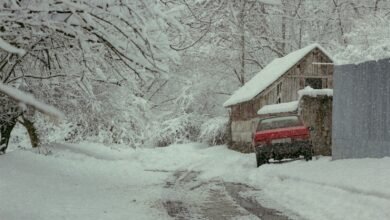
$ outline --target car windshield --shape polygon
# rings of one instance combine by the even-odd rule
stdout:
[[[261,131],[275,129],[281,128],[298,126],[302,125],[302,124],[298,118],[297,116],[290,116],[286,117],[282,117],[265,119],[260,121],[257,128],[257,131]]]

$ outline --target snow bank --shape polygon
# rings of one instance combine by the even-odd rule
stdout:
[[[288,112],[292,112],[297,110],[298,109],[299,101],[292,101],[294,102],[281,103],[277,104],[267,105],[261,108],[257,113],[258,114],[270,114]]]
[[[52,116],[60,119],[64,118],[64,114],[60,111],[54,107],[41,102],[37,100],[31,95],[24,92],[15,88],[4,84],[0,82],[0,92],[1,92],[7,95],[15,100],[27,105],[29,105],[42,112]]]
[[[250,177],[248,182],[256,183],[258,185],[262,185],[266,197],[271,200],[282,209],[292,211],[308,219],[382,219],[388,219],[390,216],[390,197],[388,186],[390,179],[390,175],[386,170],[390,163],[390,158],[379,159],[372,159],[349,160],[339,161],[331,161],[330,158],[322,158],[319,160],[307,163],[299,161],[281,165],[267,165]]]
[[[156,151],[144,151],[140,152],[130,149],[111,148],[97,144],[85,144],[81,145],[64,146],[55,148],[46,156],[27,151],[17,150],[4,155],[0,159],[0,173],[7,175],[0,179],[0,213],[1,219],[11,220],[28,219],[36,220],[73,219],[93,220],[100,219],[120,220],[125,219],[170,219],[164,209],[159,207],[158,202],[161,198],[161,193],[168,173],[148,171],[147,163],[151,163],[150,159],[160,159]]]
[[[318,48],[326,54],[330,58],[329,54],[318,44],[312,44],[308,46],[296,51],[289,54],[284,57],[275,59],[268,65],[243,86],[236,91],[223,105],[225,107],[250,100],[265,89],[280,77],[300,60],[315,48]]]

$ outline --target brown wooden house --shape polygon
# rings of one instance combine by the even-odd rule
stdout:
[[[230,108],[230,118],[231,122],[230,127],[231,139],[229,144],[230,148],[243,152],[251,152],[251,138],[253,126],[258,120],[260,116],[257,113],[259,109],[266,105],[295,101],[299,99],[298,91],[308,86],[316,89],[333,88],[333,61],[326,51],[319,44],[313,44],[306,47],[274,60],[237,91],[224,103],[224,107]]]

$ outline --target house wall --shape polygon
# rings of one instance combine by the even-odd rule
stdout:
[[[257,124],[257,123],[259,119],[257,118],[253,118],[251,119],[239,121],[233,121],[232,120],[230,130],[231,128],[231,140],[229,144],[228,145],[230,149],[236,150],[243,153],[248,153],[252,152],[251,139],[252,141],[252,132]]]
[[[333,88],[333,65],[318,65],[318,63],[331,63],[332,61],[323,53],[319,49],[315,49],[296,64],[281,77],[269,86],[266,89],[251,100],[246,102],[231,106],[231,110],[230,115],[232,123],[231,124],[231,132],[232,136],[229,145],[231,149],[234,149],[242,152],[251,151],[251,137],[253,129],[253,121],[260,119],[256,112],[263,106],[280,102],[288,102],[298,100],[298,96],[297,92],[305,87],[305,78],[321,78],[323,88]],[[281,88],[277,88],[279,84]]]
[[[348,65],[336,66],[335,73],[333,116],[333,134],[332,155],[333,159],[353,158],[374,157],[378,158],[390,155],[390,76],[389,72],[390,68],[390,58],[378,61],[371,61],[356,65]]]

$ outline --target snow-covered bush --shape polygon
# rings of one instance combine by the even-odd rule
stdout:
[[[226,135],[228,120],[230,120],[226,117],[216,117],[207,120],[201,125],[200,132],[198,139],[200,142],[204,142],[207,143],[212,146],[215,145],[220,145],[226,143]]]
[[[210,89],[212,84],[202,85],[202,77],[191,76],[191,80],[178,77],[176,82],[172,82],[166,88],[167,90],[155,97],[155,102],[161,101],[156,98],[169,99],[165,97],[176,93],[178,95],[171,99],[171,104],[164,106],[164,112],[161,106],[155,113],[157,119],[153,126],[149,129],[152,133],[151,138],[152,142],[151,145],[160,146],[166,146],[175,143],[181,143],[199,141],[207,143],[211,145],[216,145],[224,143],[225,129],[227,122],[226,118],[215,116],[222,114],[217,106],[222,106],[221,102],[215,99],[214,94]]]
[[[176,117],[174,117],[164,120],[160,124],[155,124],[153,133],[151,137],[153,145],[160,146],[167,146],[174,143],[184,143],[196,141],[198,137],[200,131],[200,127],[202,122],[202,117],[194,114],[183,114]]]
[[[75,130],[75,125],[70,122],[67,119],[63,120],[59,123],[51,123],[49,118],[46,116],[40,113],[35,113],[34,117],[33,118],[34,124],[37,129],[38,133],[41,143],[41,145],[44,145],[55,142],[63,142],[68,140],[75,136],[75,132],[77,132],[76,128]]]
[[[134,95],[136,92],[132,90],[133,86],[130,84],[124,83],[120,86],[108,84],[91,84],[91,90],[93,93],[88,96],[84,95],[76,89],[64,84],[56,89],[47,88],[36,93],[40,98],[47,100],[66,114],[66,120],[57,126],[53,126],[44,118],[38,114],[34,116],[37,122],[37,127],[40,132],[47,143],[64,141],[69,142],[78,142],[86,140],[91,141],[109,144],[113,143],[122,144],[126,144],[132,147],[137,147],[141,145],[146,138],[147,133],[145,131],[149,124],[150,117],[150,107],[148,103],[144,98]]]

